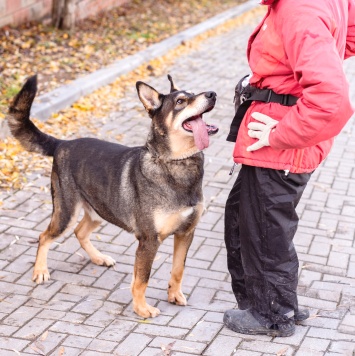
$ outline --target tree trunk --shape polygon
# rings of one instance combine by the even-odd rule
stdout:
[[[66,30],[70,30],[74,29],[75,23],[75,18],[76,0],[53,0],[52,15],[52,22],[53,26],[57,28]]]

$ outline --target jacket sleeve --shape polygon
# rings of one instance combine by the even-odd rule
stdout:
[[[348,19],[347,38],[346,45],[345,54],[344,58],[346,59],[350,57],[355,56],[355,0],[349,0],[348,7]]]
[[[339,133],[353,113],[349,97],[349,86],[343,68],[343,61],[336,46],[336,42],[332,35],[337,31],[334,21],[312,14],[295,11],[281,25],[281,34],[287,58],[294,73],[295,78],[303,89],[301,97],[285,116],[281,119],[274,132],[270,134],[269,140],[272,148],[279,149],[305,148],[329,139],[335,136]]]

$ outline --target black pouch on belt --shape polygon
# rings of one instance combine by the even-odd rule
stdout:
[[[231,142],[235,142],[237,137],[238,132],[242,121],[245,114],[248,109],[253,101],[261,101],[266,103],[271,102],[275,102],[285,106],[292,106],[296,104],[298,97],[288,94],[276,94],[273,90],[269,89],[259,89],[252,86],[248,83],[249,75],[246,75],[239,81],[235,88],[234,105],[235,103],[235,115],[232,121],[229,133],[226,140]]]

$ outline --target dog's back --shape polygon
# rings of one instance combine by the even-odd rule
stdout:
[[[187,207],[195,206],[202,202],[203,157],[201,153],[182,161],[165,162],[154,158],[145,146],[137,147],[129,147],[91,138],[84,138],[61,142],[54,153],[53,172],[54,180],[58,179],[59,183],[51,182],[60,185],[65,179],[65,196],[69,195],[71,202],[76,195],[75,205],[84,203],[89,206],[103,219],[136,234],[140,234],[149,226],[153,230],[154,218],[158,212],[175,212]]]

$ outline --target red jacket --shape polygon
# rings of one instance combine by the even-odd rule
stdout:
[[[294,106],[288,107],[275,103],[253,102],[246,114],[240,127],[233,155],[235,162],[253,166],[285,170],[295,173],[312,172],[323,161],[330,151],[334,138],[341,130],[354,112],[349,99],[349,86],[343,70],[343,59],[355,55],[355,0],[262,0],[263,4],[269,5],[267,14],[249,39],[247,53],[249,64],[253,74],[250,83],[260,88],[269,88],[280,94],[291,94],[300,98]],[[255,111],[263,113],[279,121],[274,132],[269,135],[270,146],[248,153],[245,149],[256,141],[249,137],[247,126],[252,119],[250,114]]]

